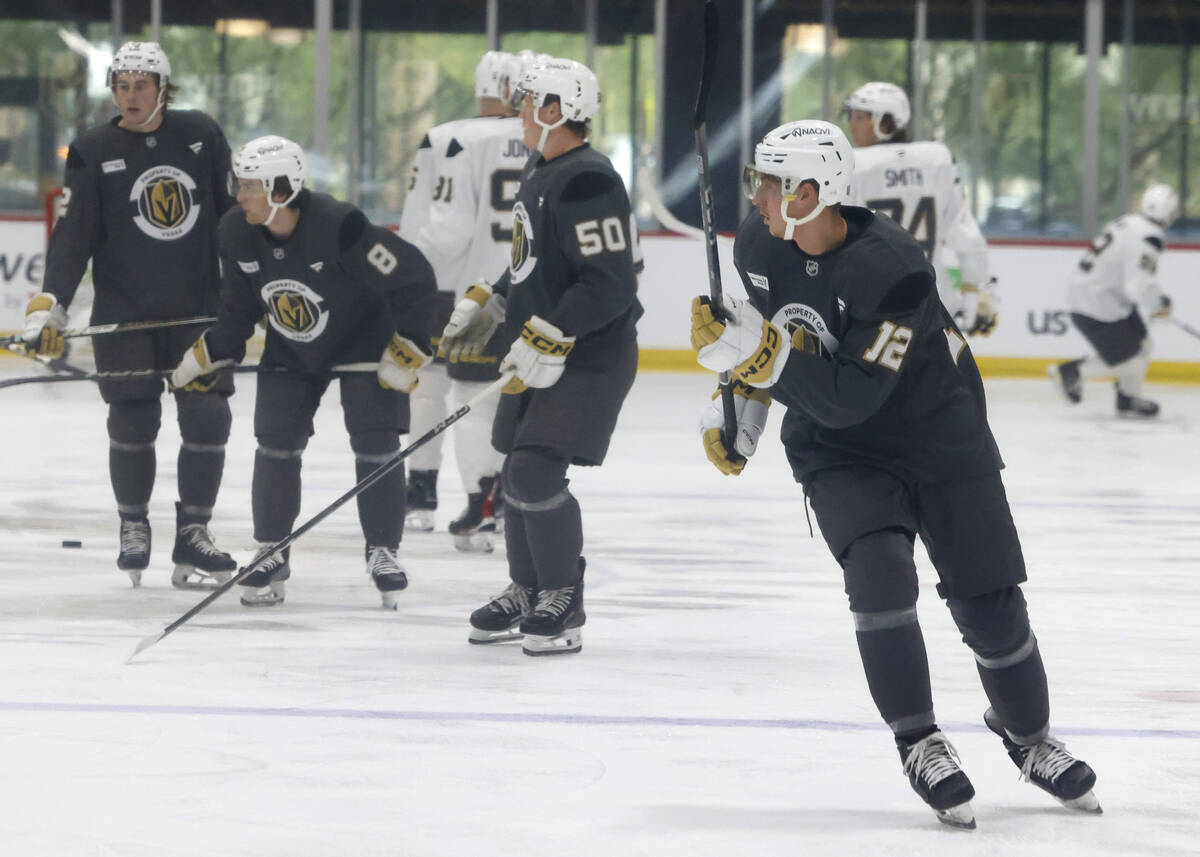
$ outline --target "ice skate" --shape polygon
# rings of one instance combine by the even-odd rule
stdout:
[[[1116,393],[1116,411],[1119,416],[1139,418],[1153,418],[1159,414],[1159,406],[1156,402],[1138,396],[1126,395],[1118,389]]]
[[[582,626],[586,620],[583,604],[583,573],[585,562],[582,556],[579,561],[581,578],[574,584],[556,589],[545,589],[538,592],[536,602],[530,612],[519,624],[519,632],[524,635],[523,650],[525,654],[534,656],[575,653],[580,652],[582,645]]]
[[[957,753],[943,732],[937,731],[911,744],[897,739],[897,747],[903,764],[903,768],[914,790],[931,807],[939,821],[958,829],[975,829],[976,825],[973,810],[969,802],[975,796],[974,788],[960,766]]]
[[[1048,373],[1051,379],[1055,381],[1059,391],[1067,401],[1073,404],[1079,403],[1082,398],[1083,388],[1082,377],[1080,372],[1081,360],[1074,360],[1056,364],[1051,364],[1048,368]]]
[[[432,532],[435,528],[435,511],[437,507],[437,494],[436,487],[438,474],[438,470],[413,470],[408,474],[406,505],[406,527],[419,532]]]
[[[529,613],[535,597],[534,587],[526,587],[513,582],[503,592],[488,603],[471,614],[470,621],[472,628],[468,641],[473,644],[486,644],[521,639],[522,635],[518,627],[522,621]]]
[[[138,520],[120,519],[120,551],[117,560],[117,567],[127,572],[135,588],[141,585],[142,571],[148,567],[151,547],[151,528],[146,518]]]
[[[171,580],[174,587],[182,589],[213,589],[228,581],[237,567],[237,562],[228,554],[218,549],[205,523],[185,523],[177,517],[177,531],[172,557],[175,566]]]
[[[1064,744],[1050,735],[1033,745],[1020,745],[1013,741],[1004,729],[994,711],[990,707],[984,714],[985,723],[989,729],[1001,737],[1009,756],[1020,770],[1020,777],[1050,794],[1066,807],[1094,814],[1102,814],[1102,809],[1093,791],[1097,776],[1090,766],[1067,751]]]
[[[386,609],[396,610],[397,605],[395,593],[407,588],[408,582],[405,570],[397,561],[395,549],[384,546],[368,546],[366,550],[367,570],[381,596],[382,606]]]
[[[458,519],[451,522],[449,530],[453,537],[456,549],[466,552],[493,552],[497,533],[496,510],[497,499],[499,492],[499,477],[485,477],[480,480],[481,491],[468,494],[468,504]]]
[[[290,576],[290,566],[288,560],[288,548],[282,552],[270,553],[271,544],[261,544],[252,564],[258,564],[254,571],[238,582],[244,588],[240,598],[242,605],[251,607],[274,606],[283,603],[285,596],[285,582]]]

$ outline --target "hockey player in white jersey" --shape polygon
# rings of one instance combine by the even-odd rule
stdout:
[[[849,202],[887,214],[917,239],[934,268],[939,296],[961,330],[970,335],[988,335],[996,324],[998,305],[988,267],[987,244],[966,203],[953,156],[944,144],[932,141],[910,142],[906,128],[912,115],[908,99],[902,88],[887,82],[869,82],[856,89],[845,103],[847,124],[854,147],[855,167]],[[960,279],[949,272],[950,253],[956,258]]]
[[[477,117],[447,122],[430,130],[418,154],[400,232],[424,253],[436,272],[445,323],[455,302],[472,283],[496,280],[506,267],[512,232],[512,212],[521,171],[530,153],[522,141],[522,128],[511,102],[511,89],[521,71],[521,58],[504,52],[487,52],[476,67]],[[496,528],[497,478],[503,457],[491,448],[490,431],[498,396],[492,401],[475,405],[470,414],[455,425],[454,446],[459,473],[469,502],[462,514],[449,525],[458,549],[491,551]],[[498,364],[507,343],[497,343],[496,347],[474,355],[449,354],[449,362],[426,374],[417,394],[413,396],[412,431],[416,437],[448,415],[447,396],[457,408],[498,376]],[[409,524],[417,529],[432,530],[437,502],[436,485],[441,456],[441,442],[434,441],[415,453],[410,464]]]
[[[1157,283],[1158,262],[1164,247],[1164,231],[1179,213],[1179,197],[1169,185],[1155,183],[1144,191],[1138,212],[1127,214],[1106,225],[1079,261],[1068,282],[1068,306],[1073,324],[1094,349],[1095,354],[1051,366],[1048,371],[1070,403],[1081,401],[1084,379],[1116,376],[1116,411],[1120,416],[1155,417],[1160,406],[1140,395],[1150,360],[1150,343],[1143,315],[1157,320],[1170,317],[1171,301]]]

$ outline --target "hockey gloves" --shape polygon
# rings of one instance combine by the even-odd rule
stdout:
[[[743,470],[749,456],[753,455],[766,422],[770,396],[766,391],[748,386],[736,380],[733,384],[733,396],[737,427],[737,434],[734,444],[736,452],[742,457],[735,460],[731,459],[723,437],[724,414],[720,387],[701,414],[700,427],[705,454],[717,469],[726,475],[739,475]]]
[[[547,388],[556,383],[564,371],[566,359],[574,346],[577,337],[565,335],[559,328],[534,314],[523,326],[521,337],[515,341],[500,366],[501,373],[511,371],[515,375],[503,388],[504,393],[515,394],[522,393],[528,388]]]
[[[962,306],[955,316],[955,323],[964,334],[972,336],[987,336],[992,332],[997,322],[999,309],[999,299],[995,292],[996,277],[993,277],[985,287],[981,288],[965,283],[961,285],[962,299]]]
[[[751,386],[763,388],[773,385],[781,375],[792,346],[788,337],[766,319],[748,302],[724,296],[725,321],[718,320],[707,296],[693,298],[691,318],[691,340],[693,348],[698,351],[698,363],[715,372],[731,372],[734,378]]]
[[[457,303],[445,328],[438,349],[438,355],[454,362],[480,354],[505,316],[506,303],[504,297],[493,293],[490,285],[485,282],[469,286],[463,298]]]
[[[1170,297],[1164,294],[1161,294],[1156,308],[1152,311],[1150,316],[1152,320],[1167,320],[1171,318],[1172,312],[1172,302]]]
[[[216,378],[203,379],[222,367],[233,365],[234,360],[213,360],[209,354],[204,334],[199,339],[185,352],[179,364],[172,373],[169,380],[174,389],[189,392],[204,392],[211,389]]]
[[[396,333],[382,355],[377,370],[378,382],[382,387],[406,393],[412,392],[418,384],[417,371],[432,360],[432,355],[426,354],[411,340]]]
[[[42,355],[52,358],[61,357],[65,351],[65,340],[61,331],[66,326],[67,320],[65,311],[53,294],[41,293],[31,299],[26,308],[26,316],[22,334],[28,349]]]

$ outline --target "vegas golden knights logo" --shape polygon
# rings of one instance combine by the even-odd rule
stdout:
[[[299,333],[305,333],[313,329],[316,323],[316,314],[310,301],[305,296],[289,293],[278,293],[272,297],[272,313],[279,323],[290,330]]]
[[[152,168],[142,174],[134,181],[129,198],[134,210],[134,222],[143,233],[158,240],[174,240],[187,234],[195,224],[199,216],[200,206],[196,197],[197,185],[189,174],[173,166],[165,165]]]
[[[534,235],[530,218],[522,202],[518,201],[513,208],[513,235],[511,249],[510,264],[511,282],[515,284],[520,282],[527,278],[537,263],[537,257],[532,255]]]
[[[327,326],[330,313],[325,309],[323,298],[307,285],[296,280],[281,279],[271,281],[262,287],[261,295],[269,310],[267,317],[271,327],[287,339],[298,342],[309,342],[319,337]]]

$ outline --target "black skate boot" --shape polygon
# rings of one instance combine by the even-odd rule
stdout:
[[[581,627],[586,620],[583,604],[583,574],[586,561],[581,557],[579,561],[580,577],[577,583],[560,588],[539,590],[536,601],[531,611],[519,624],[520,633],[524,635],[523,650],[525,654],[535,656],[580,652],[582,645]]]
[[[273,544],[261,544],[252,564],[259,563],[254,571],[238,582],[244,588],[240,598],[242,605],[251,607],[274,606],[283,603],[285,596],[284,582],[290,577],[291,572],[288,560],[291,549],[285,549],[280,553],[269,553]]]
[[[470,617],[471,631],[468,641],[473,644],[487,644],[520,639],[522,635],[518,628],[521,622],[529,613],[535,597],[535,589],[512,582],[506,589],[487,604],[473,612]]]
[[[1096,781],[1096,774],[1086,763],[1070,754],[1061,741],[1048,734],[1038,744],[1022,745],[1012,741],[992,708],[984,712],[984,720],[989,729],[1001,737],[1011,759],[1021,771],[1021,778],[1035,785],[1050,794],[1066,807],[1100,815],[1102,809],[1092,790]]]
[[[382,606],[386,609],[396,609],[397,605],[395,593],[406,588],[408,584],[405,569],[397,563],[396,548],[384,546],[367,546],[366,551],[367,570],[381,596]]]
[[[421,532],[432,532],[435,527],[435,517],[434,513],[437,508],[437,487],[438,470],[412,470],[408,475],[406,501],[406,527]]]
[[[177,503],[177,532],[171,560],[176,564],[172,576],[172,586],[182,589],[212,589],[229,580],[238,563],[229,555],[216,547],[206,524],[198,522],[187,523],[183,521],[179,503]]]
[[[1052,380],[1057,381],[1057,385],[1060,392],[1070,403],[1077,404],[1082,400],[1083,386],[1080,368],[1083,360],[1074,360],[1048,366],[1048,373]]]
[[[117,567],[127,572],[135,588],[141,584],[141,572],[148,567],[151,547],[151,528],[146,518],[134,520],[122,518],[120,522],[120,551],[117,560]]]
[[[1118,415],[1139,418],[1153,418],[1159,414],[1159,406],[1156,402],[1137,396],[1126,395],[1117,388],[1116,397],[1116,410]]]
[[[897,737],[896,744],[903,764],[903,768],[914,790],[933,810],[938,820],[957,829],[976,829],[975,817],[969,802],[974,796],[974,788],[960,766],[957,753],[945,735],[939,730],[911,744]]]
[[[481,478],[479,482],[481,491],[468,494],[468,504],[458,519],[451,522],[449,530],[453,537],[456,549],[466,552],[483,552],[488,553],[494,550],[496,530],[495,511],[495,496],[499,491],[499,478],[494,476]]]

